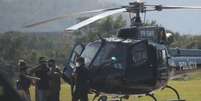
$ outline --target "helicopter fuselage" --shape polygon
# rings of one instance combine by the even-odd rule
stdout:
[[[98,92],[102,92],[114,94],[143,94],[148,93],[152,91],[161,87],[165,86],[169,78],[168,72],[169,74],[169,72],[167,64],[167,53],[166,55],[167,50],[166,47],[159,45],[156,48],[156,44],[149,43],[148,41],[140,40],[131,40],[117,41],[108,39],[107,41],[103,42],[104,43],[105,43],[97,54],[96,59],[94,60],[96,64],[91,64],[89,68],[91,70],[91,74],[93,78],[91,80],[91,85],[92,89],[94,89]],[[164,57],[160,56],[162,57],[156,57],[161,53],[157,54],[157,51],[163,51],[165,52]],[[160,63],[156,62],[160,59]],[[86,58],[84,55],[80,55],[82,56]],[[101,63],[101,57],[103,61]],[[85,54],[85,50],[83,53]]]
[[[157,27],[156,28],[150,27],[151,28],[124,29],[123,33],[128,33],[122,36],[121,30],[117,38],[111,37],[102,39],[89,43],[85,46],[79,44],[74,47],[64,71],[65,77],[71,78],[73,70],[75,67],[75,60],[77,56],[85,57],[85,66],[89,69],[90,73],[90,89],[96,92],[101,93],[112,94],[127,95],[144,94],[148,94],[153,91],[165,87],[170,79],[176,75],[195,71],[201,68],[201,50],[191,50],[171,49],[165,44],[167,40],[165,36],[164,37],[165,33],[164,29]],[[130,34],[134,32],[138,32],[137,36],[134,34]],[[125,38],[127,37],[134,37],[132,38]],[[134,38],[138,37],[138,39]]]

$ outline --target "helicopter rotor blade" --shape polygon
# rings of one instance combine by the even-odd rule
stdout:
[[[24,26],[24,28],[28,28],[33,27],[44,24],[54,21],[63,19],[74,16],[79,15],[92,13],[96,13],[108,11],[113,10],[121,8],[119,7],[115,8],[111,8],[105,9],[100,9],[88,11],[81,12],[77,13],[69,14],[61,16],[60,16],[53,18],[38,22],[27,25]]]
[[[161,8],[166,9],[201,9],[201,6],[164,6]]]
[[[160,10],[167,9],[201,9],[201,6],[166,6],[158,5],[153,6],[155,7],[155,10],[162,11]],[[148,6],[150,6],[149,4]]]
[[[127,11],[127,9],[125,8],[120,8],[118,9],[110,10],[97,15],[83,21],[77,24],[72,26],[65,29],[67,31],[74,31],[87,25],[99,20],[112,15],[120,13]]]

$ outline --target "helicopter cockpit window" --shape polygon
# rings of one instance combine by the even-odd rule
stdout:
[[[84,49],[84,45],[78,44],[77,46],[76,44],[71,54],[70,61],[69,62],[69,66],[72,68],[76,67],[75,66],[75,59],[79,56],[80,56],[82,52]]]
[[[145,42],[141,42],[141,43],[136,44],[132,47],[131,51],[132,59],[132,64],[135,65],[139,65],[145,63],[148,59],[147,48],[147,44],[146,46]]]
[[[96,43],[91,43],[86,46],[84,51],[83,52],[81,56],[85,58],[85,65],[88,66],[92,61],[99,49],[101,45],[101,42],[94,42]]]
[[[84,48],[84,46],[79,44],[80,45],[76,45],[72,53],[72,56],[70,60],[73,64],[74,63],[77,56],[80,56]]]
[[[125,67],[126,63],[126,49],[127,49],[125,45],[121,43],[106,43],[102,48],[100,52],[97,56],[93,64],[95,66],[96,66],[106,63],[111,63],[114,59],[115,57],[115,61],[118,63],[115,63],[114,68],[119,69],[125,69],[122,67]]]

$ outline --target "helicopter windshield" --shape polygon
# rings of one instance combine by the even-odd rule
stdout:
[[[118,65],[119,63],[118,67],[114,67],[116,68],[123,69],[121,68],[125,67],[126,57],[126,49],[127,49],[125,45],[126,44],[121,43],[109,42],[105,44],[104,45],[101,49],[101,50],[97,55],[97,56],[94,61],[93,64],[94,66],[98,66],[105,63],[110,62],[111,62],[112,59],[116,59],[114,60],[118,61]]]
[[[94,43],[89,43],[85,48],[85,49],[82,54],[81,56],[85,58],[85,65],[88,66],[89,66],[89,65],[92,61],[99,49],[101,45],[101,42],[92,42]]]
[[[112,58],[114,58],[118,61],[120,61],[121,65],[121,66],[117,68],[121,68],[121,67],[125,66],[126,62],[126,48],[125,44],[119,43],[106,42],[101,48],[101,50],[100,48],[101,44],[101,42],[93,42],[95,43],[88,44],[85,48],[85,49],[82,54],[81,56],[85,58],[85,62],[86,66],[90,66],[88,65],[92,62],[93,58],[95,60],[94,61],[92,64],[94,66],[98,66],[106,62],[111,61]],[[96,53],[97,55],[95,59],[94,58],[95,57]],[[97,51],[100,49],[100,51],[100,52]]]

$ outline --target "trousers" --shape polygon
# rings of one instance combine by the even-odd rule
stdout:
[[[83,101],[88,101],[88,94],[87,90],[82,90],[78,89],[80,90],[75,90],[73,94],[72,101],[80,101],[78,100]]]

